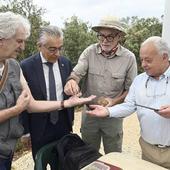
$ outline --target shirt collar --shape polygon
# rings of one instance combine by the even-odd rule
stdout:
[[[40,55],[42,63],[44,64],[48,62],[44,57],[41,51],[40,54]],[[58,60],[56,60],[56,63],[55,61],[54,65],[58,65]]]
[[[170,65],[168,68],[162,75],[166,77],[170,77]]]
[[[40,55],[42,63],[44,64],[48,62],[43,56],[42,52],[40,52]]]
[[[118,43],[116,52],[107,57],[108,58],[112,58],[116,56],[120,56],[121,54],[121,45],[119,44]],[[102,54],[102,50],[99,43],[98,45],[97,43],[96,49],[96,53],[103,55]]]
[[[167,70],[161,75],[160,74],[160,78],[158,79],[166,78],[170,78],[170,65]],[[152,78],[150,79],[155,79],[153,77],[146,74],[147,75],[147,79]]]

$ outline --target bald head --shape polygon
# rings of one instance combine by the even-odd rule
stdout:
[[[144,41],[141,45],[141,49],[143,46],[148,46],[146,45],[152,44],[154,47],[155,45],[155,47],[160,54],[160,55],[167,54],[169,59],[170,57],[170,47],[168,45],[161,37],[157,36],[154,36],[150,37]]]

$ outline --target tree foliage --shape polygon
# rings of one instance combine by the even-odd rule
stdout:
[[[96,37],[94,32],[89,29],[91,28],[87,25],[89,24],[82,21],[75,16],[70,17],[72,18],[66,20],[64,24],[64,30],[63,28],[64,36],[64,54],[70,58],[74,66],[76,64],[79,57],[82,52],[86,47],[92,43],[96,42]]]
[[[130,18],[129,17],[123,20],[128,24],[127,31],[126,40],[124,46],[126,47],[130,50],[135,54],[137,59],[138,67],[139,72],[142,72],[142,69],[140,65],[140,61],[139,54],[140,44],[149,37],[152,36],[161,36],[162,28],[162,22],[158,20],[160,19],[154,18],[143,18],[139,19],[138,17],[134,17]]]
[[[26,48],[24,52],[19,56],[18,57],[19,61],[20,60],[24,58],[27,57],[32,54],[36,51],[37,51],[36,44],[38,36],[38,33],[41,26],[48,24],[47,22],[43,21],[42,17],[45,12],[45,9],[41,8],[39,8],[35,5],[34,5],[32,0],[5,0],[5,4],[0,7],[0,12],[12,11],[12,12],[21,14],[22,15],[26,16],[29,20],[31,24],[31,34],[26,44]]]
[[[80,55],[85,48],[89,45],[98,41],[95,34],[90,28],[91,28],[88,23],[81,21],[77,16],[73,16],[65,20],[63,29],[64,35],[64,50],[63,54],[71,59],[73,65],[75,65]],[[121,18],[126,24],[127,34],[125,38],[124,46],[130,50],[135,53],[137,60],[139,72],[143,71],[140,66],[139,52],[140,44],[146,39],[151,36],[161,36],[162,28],[162,22],[157,18],[139,18],[135,16],[133,17]],[[43,21],[42,16],[46,12],[44,8],[39,8],[33,4],[33,0],[4,0],[5,5],[0,6],[0,12],[8,11],[12,11],[24,15],[28,18],[31,23],[32,27],[31,31],[31,35],[26,44],[26,49],[22,55],[18,58],[21,59],[27,57],[37,51],[36,45],[38,34],[40,27],[50,23]]]

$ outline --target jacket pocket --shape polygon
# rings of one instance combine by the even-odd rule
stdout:
[[[1,141],[0,142],[0,156],[4,157],[2,158],[7,158],[11,155],[12,151],[12,150],[9,144],[5,142]]]

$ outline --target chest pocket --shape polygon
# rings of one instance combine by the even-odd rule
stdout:
[[[89,75],[93,77],[94,79],[95,80],[96,80],[101,77],[104,76],[104,75],[101,70],[99,65],[99,68],[94,68],[96,67],[89,68]]]
[[[97,68],[91,67],[93,68],[89,68],[88,77],[88,85],[90,90],[93,90],[93,92],[96,91],[98,91],[103,88],[101,87],[103,86],[102,84],[104,77],[104,75],[100,69],[101,68]],[[94,94],[96,93],[94,93],[92,93]]]
[[[123,74],[116,73],[112,73],[112,80],[111,85],[113,89],[117,91],[118,89],[118,91],[123,89],[125,85],[125,75]]]

